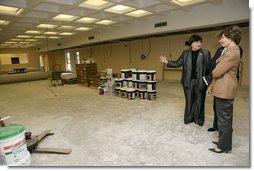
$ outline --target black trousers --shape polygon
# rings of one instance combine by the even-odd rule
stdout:
[[[216,97],[214,97],[215,99],[215,106],[217,117],[217,121],[219,136],[218,144],[217,147],[222,150],[227,151],[231,151],[232,149],[232,136],[233,128],[232,130],[233,114],[233,105],[234,99],[224,99]]]
[[[199,89],[196,85],[196,79],[192,79],[191,84],[189,88],[183,87],[184,91],[185,99],[185,106],[184,123],[187,124],[193,122],[194,122],[200,126],[203,126],[204,122],[204,106],[206,94],[206,90],[199,90]]]
[[[217,122],[217,118],[216,109],[215,100],[215,96],[213,100],[213,105],[214,115],[213,128],[214,128],[218,129]]]

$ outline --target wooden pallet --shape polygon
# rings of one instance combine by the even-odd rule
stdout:
[[[74,77],[70,78],[63,78],[63,82],[66,84],[77,84],[78,82],[78,78],[77,77]]]

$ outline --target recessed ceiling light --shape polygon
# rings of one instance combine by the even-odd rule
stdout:
[[[20,38],[31,38],[31,36],[25,35],[20,35],[16,37]]]
[[[76,22],[87,23],[93,23],[99,20],[99,19],[87,17],[84,17],[78,20],[76,20]]]
[[[11,39],[11,41],[23,41],[23,39]]]
[[[42,31],[29,30],[24,33],[36,34],[40,34],[41,32]]]
[[[51,39],[59,39],[61,37],[53,36],[51,36],[47,38]]]
[[[66,32],[62,32],[64,33],[60,33],[59,35],[73,35],[75,33]]]
[[[7,25],[11,22],[5,20],[0,20],[0,25]]]
[[[65,14],[60,14],[52,18],[55,20],[68,21],[72,21],[78,18],[78,16],[69,15]]]
[[[19,8],[7,6],[0,5],[0,13],[7,14],[11,14],[18,15],[24,11],[22,8]]]
[[[46,36],[34,36],[34,38],[42,39],[46,38]]]
[[[180,6],[185,6],[194,4],[206,1],[204,0],[172,0],[171,2]]]
[[[51,35],[55,35],[59,33],[57,32],[53,32],[47,31],[49,32],[45,32],[42,34]]]
[[[41,28],[51,28],[49,29],[57,27],[57,25],[47,24],[40,24],[36,27]]]
[[[110,20],[100,20],[102,21],[96,22],[96,24],[109,25],[117,22]]]
[[[77,30],[82,31],[86,31],[91,30],[91,28],[85,27],[80,27],[74,30]]]
[[[105,11],[110,12],[121,14],[132,11],[133,10],[135,10],[135,8],[128,7],[128,6],[121,5],[117,5],[115,6],[114,6],[105,10]]]
[[[114,3],[107,2],[109,1],[101,0],[86,0],[86,1],[80,4],[79,6],[82,7],[96,9],[98,10],[108,7]]]
[[[133,11],[125,14],[126,15],[136,17],[140,17],[152,14],[151,12],[143,10],[135,10],[137,11]]]
[[[18,42],[16,42],[4,42],[7,44],[14,44]]]
[[[37,39],[27,39],[24,41],[37,41]]]

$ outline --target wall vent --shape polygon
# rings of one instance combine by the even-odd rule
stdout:
[[[155,28],[160,27],[167,26],[167,22],[159,22],[161,23],[157,23],[153,26],[155,26]]]
[[[89,35],[88,40],[90,40],[94,39],[94,36],[90,36]]]

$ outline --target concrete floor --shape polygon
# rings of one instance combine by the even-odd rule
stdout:
[[[146,100],[142,99],[128,100],[124,98],[108,95],[99,96],[96,88],[88,88],[77,84],[51,87],[49,80],[43,80],[11,84],[0,85],[0,91],[1,95],[0,102],[0,117],[10,116],[11,118],[5,121],[6,125],[13,123],[18,123],[23,125],[35,135],[47,129],[51,129],[55,134],[44,139],[38,146],[43,147],[71,148],[72,152],[68,155],[40,153],[32,153],[31,157],[32,161],[31,166],[239,166],[243,167],[250,166],[250,140],[249,91],[248,87],[240,87],[238,94],[234,104],[233,145],[233,152],[226,154],[218,154],[208,151],[208,148],[215,147],[211,142],[217,140],[218,132],[207,132],[207,128],[211,127],[213,120],[213,112],[212,107],[213,97],[207,97],[206,104],[205,124],[201,127],[192,123],[187,125],[183,124],[184,99],[182,87],[179,82],[169,81],[157,81],[157,100]]]

